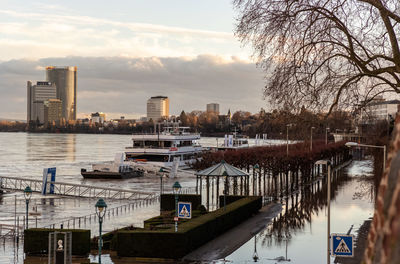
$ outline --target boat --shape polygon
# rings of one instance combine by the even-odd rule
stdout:
[[[238,134],[235,131],[234,133],[229,135],[225,135],[224,140],[224,142],[220,145],[218,145],[218,140],[216,150],[233,150],[245,148],[249,148],[250,147],[249,142],[249,137]]]
[[[82,167],[81,174],[84,178],[89,179],[124,179],[131,178],[140,177],[144,176],[144,169],[138,167],[124,161],[123,153],[118,153],[115,157],[114,162],[110,163],[94,164],[92,166],[92,171],[88,171]]]
[[[189,127],[181,127],[178,122],[166,123],[164,126],[163,130],[160,129],[161,125],[156,133],[150,134],[132,134],[132,146],[126,148],[125,154],[126,158],[126,161],[134,162],[142,165],[146,167],[146,169],[150,167],[161,168],[169,168],[175,171],[179,168],[182,169],[189,168],[190,164],[196,160],[202,152],[204,150],[198,142],[200,139],[200,134],[196,133],[191,133]]]

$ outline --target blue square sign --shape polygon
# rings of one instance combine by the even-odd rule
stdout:
[[[354,236],[352,235],[336,234],[332,234],[331,237],[331,254],[332,256],[345,257],[353,257],[354,255]]]
[[[178,202],[178,217],[181,218],[191,219],[192,205],[190,202]]]

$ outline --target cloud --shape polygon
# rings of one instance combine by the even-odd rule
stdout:
[[[168,26],[156,24],[125,22],[81,15],[63,15],[55,13],[22,12],[4,9],[0,13],[0,58],[5,59],[40,58],[60,56],[105,56],[126,56],[133,57],[156,56],[182,56],[186,55],[193,56],[204,53],[225,55],[236,54],[247,58],[245,51],[241,49],[239,43],[230,32],[221,32]]]
[[[204,110],[207,103],[214,102],[220,103],[221,112],[227,112],[228,108],[232,110],[244,110],[256,112],[262,107],[266,108],[266,102],[262,100],[263,75],[253,64],[235,57],[226,58],[212,55],[201,55],[193,57],[147,57],[137,58],[115,57],[81,57],[49,58],[34,60],[12,60],[0,63],[0,117],[6,117],[5,113],[19,113],[18,116],[25,116],[26,110],[26,102],[20,98],[26,98],[26,80],[45,80],[45,72],[43,67],[50,65],[62,66],[67,65],[78,67],[77,104],[78,112],[85,113],[100,111],[107,113],[124,113],[128,115],[146,114],[146,102],[149,97],[157,95],[167,95],[170,99],[170,108],[171,114],[178,114],[182,111]]]

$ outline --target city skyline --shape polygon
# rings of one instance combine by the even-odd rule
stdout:
[[[211,101],[219,101],[222,112],[241,110],[256,112],[261,108],[267,108],[267,101],[262,100],[262,90],[264,85],[263,74],[249,57],[251,53],[249,48],[243,48],[233,33],[236,16],[230,1],[206,1],[199,3],[192,1],[177,1],[144,3],[140,1],[115,1],[112,6],[106,2],[96,2],[95,9],[90,1],[84,3],[73,1],[66,3],[17,1],[12,3],[5,3],[1,11],[0,26],[0,41],[2,45],[0,67],[0,92],[7,95],[0,99],[0,117],[7,118],[24,119],[26,112],[25,80],[41,80],[43,68],[49,65],[61,66],[76,65],[79,69],[77,91],[77,117],[81,118],[97,111],[106,112],[108,116],[115,118],[121,115],[134,118],[146,115],[146,100],[150,97],[159,94],[164,94],[170,98],[172,103],[170,111],[172,115],[179,114],[181,110],[189,111],[201,109]]]

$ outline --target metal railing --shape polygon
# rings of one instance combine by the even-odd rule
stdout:
[[[142,192],[130,190],[113,188],[99,187],[88,185],[83,185],[70,183],[60,182],[48,182],[46,187],[48,191],[52,187],[54,191],[54,195],[58,195],[78,197],[87,198],[99,198],[125,200],[143,200],[156,198],[157,194],[148,192]],[[0,189],[9,190],[16,190],[23,191],[26,186],[30,186],[33,192],[42,192],[43,182],[40,180],[29,179],[16,177],[12,177],[0,176]]]

